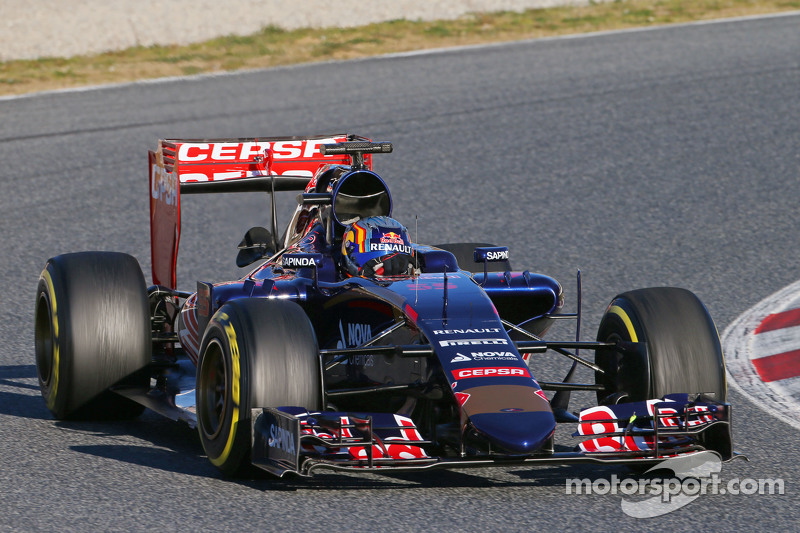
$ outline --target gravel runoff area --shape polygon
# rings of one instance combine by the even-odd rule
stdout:
[[[433,2],[429,0],[225,0],[108,0],[0,0],[0,61],[49,57],[66,57],[124,49],[135,46],[187,44],[230,34],[249,35],[270,24],[290,30],[305,27],[349,27],[397,19],[420,20],[453,19],[471,12],[515,11],[552,6],[588,4],[590,0],[449,0],[445,2]]]

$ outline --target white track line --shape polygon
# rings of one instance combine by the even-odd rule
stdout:
[[[755,370],[751,360],[772,354],[760,350],[768,350],[777,354],[774,350],[800,349],[800,333],[797,328],[787,328],[773,336],[773,340],[779,341],[780,349],[773,346],[767,347],[770,340],[763,336],[769,333],[754,334],[755,330],[768,315],[799,307],[800,303],[800,280],[766,298],[744,313],[728,326],[723,333],[722,342],[725,355],[729,383],[761,409],[795,428],[800,430],[800,378],[796,377],[768,383],[764,382]],[[792,339],[786,336],[790,329],[798,335]]]

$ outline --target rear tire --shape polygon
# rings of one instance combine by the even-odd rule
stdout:
[[[598,392],[598,402],[608,401],[609,395],[627,393],[627,402],[659,398],[671,393],[711,393],[716,401],[724,402],[726,398],[726,379],[723,355],[716,327],[706,308],[694,294],[685,289],[662,287],[635,290],[621,294],[613,299],[602,319],[596,339],[603,342],[628,341],[646,343],[647,349],[638,354],[622,353],[612,350],[596,351],[596,362],[606,373],[596,373],[596,383],[605,385],[607,390]]]
[[[455,257],[460,269],[475,273],[481,273],[484,271],[483,264],[474,262],[474,251],[476,247],[494,247],[494,244],[480,243],[450,243],[446,244],[433,245],[434,247],[451,252]],[[511,270],[510,264],[508,260],[492,262],[487,262],[487,272],[503,272]]]
[[[250,473],[251,425],[250,409],[261,407],[300,406],[312,410],[321,410],[322,396],[319,351],[312,325],[302,308],[293,302],[267,299],[241,299],[229,302],[219,309],[209,323],[203,338],[197,372],[197,424],[201,441],[210,461],[226,475],[244,475]]]
[[[145,284],[141,269],[136,259],[126,254],[109,252],[84,252],[57,256],[48,261],[39,279],[35,315],[35,346],[37,370],[41,392],[50,410],[57,419],[124,419],[138,416],[145,408],[107,389],[125,378],[143,387],[149,386],[149,377],[140,371],[150,363],[152,350],[149,308]]]

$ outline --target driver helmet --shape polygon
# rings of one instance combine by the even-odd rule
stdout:
[[[376,278],[413,275],[414,265],[414,253],[406,228],[392,218],[385,216],[363,218],[347,226],[343,235],[342,250],[343,265],[346,272],[352,276]]]

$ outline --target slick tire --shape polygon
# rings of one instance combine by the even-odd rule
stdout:
[[[455,257],[459,267],[463,270],[475,273],[482,273],[484,270],[483,264],[474,262],[474,249],[477,247],[494,247],[494,244],[480,243],[450,243],[434,245],[434,247],[442,249],[451,252]],[[487,263],[487,272],[504,272],[512,269],[508,260],[492,262]]]
[[[605,342],[630,341],[646,344],[637,352],[621,353],[615,350],[597,350],[596,362],[606,373],[596,373],[596,383],[605,385],[607,391],[598,393],[598,401],[608,403],[611,397],[627,394],[625,401],[640,401],[659,398],[672,393],[710,393],[716,401],[726,401],[726,379],[723,355],[716,327],[706,308],[694,294],[686,289],[663,287],[634,290],[618,295],[611,302],[600,323],[596,340]]]
[[[149,377],[141,370],[151,363],[152,346],[149,309],[145,283],[139,263],[131,255],[109,252],[83,252],[61,255],[50,259],[41,274],[38,284],[35,312],[35,347],[37,371],[41,392],[49,409],[57,419],[125,419],[138,416],[145,408],[107,389],[120,382],[145,388],[149,385]]]
[[[250,457],[251,441],[251,409],[261,407],[298,406],[314,411],[322,408],[321,372],[316,337],[308,317],[299,305],[288,301],[253,298],[234,300],[221,307],[210,320],[203,338],[198,365],[196,396],[198,430],[203,447],[210,461],[227,476],[251,475]]]

